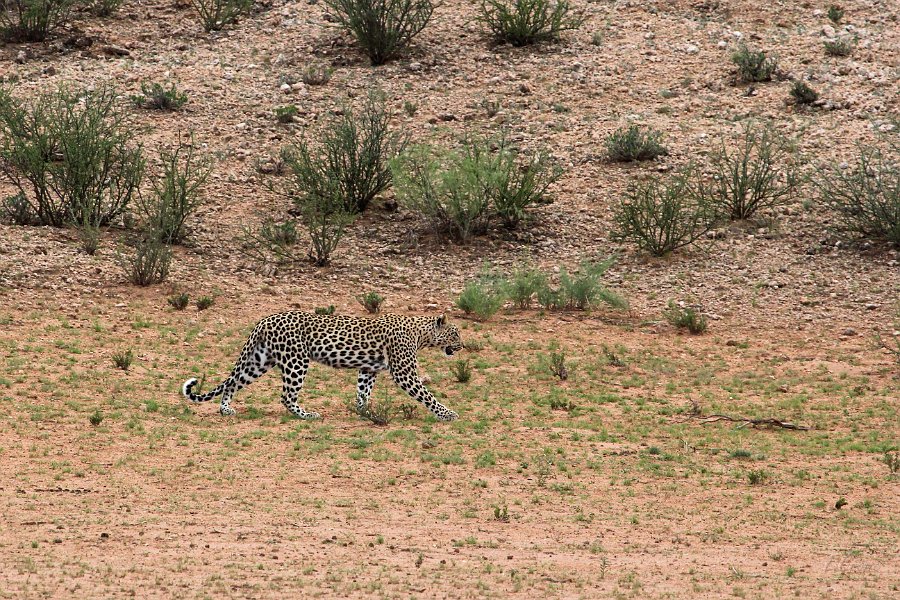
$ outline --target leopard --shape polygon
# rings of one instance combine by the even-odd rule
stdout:
[[[198,380],[190,377],[182,386],[182,394],[192,402],[199,403],[221,396],[219,411],[222,416],[232,416],[237,412],[231,405],[234,394],[249,385],[273,367],[278,367],[282,375],[282,405],[294,416],[304,420],[321,419],[321,414],[303,409],[298,401],[311,361],[332,367],[358,369],[356,405],[357,412],[364,416],[378,374],[387,370],[397,385],[411,397],[423,405],[440,421],[454,421],[459,415],[437,401],[418,375],[418,351],[427,347],[440,347],[448,357],[464,349],[458,327],[448,321],[446,316],[413,316],[386,314],[374,317],[316,314],[298,311],[290,311],[270,315],[260,320],[251,332],[230,375],[211,391],[201,394],[192,391]]]

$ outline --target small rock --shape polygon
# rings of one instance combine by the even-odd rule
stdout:
[[[449,122],[456,121],[457,117],[453,114],[449,113],[446,113],[438,115],[438,119],[441,121],[445,122]]]
[[[685,51],[687,54],[694,55],[699,53],[699,47],[693,44],[689,44],[685,47]]]
[[[117,46],[112,45],[108,45],[103,48],[103,52],[108,55],[115,56],[130,56],[130,51],[124,48]]]
[[[857,333],[855,329],[851,328],[846,328],[842,331],[841,335],[844,336],[855,336]]]
[[[531,93],[531,88],[525,83],[523,83],[519,85],[519,92],[524,95],[530,95]]]
[[[822,35],[830,39],[836,37],[836,32],[834,28],[830,25],[824,25],[822,28]]]
[[[280,85],[280,90],[283,92],[288,93],[291,91],[291,87],[288,83],[284,83]]]
[[[875,303],[867,303],[865,306],[866,310],[876,310],[881,307],[880,306],[879,304]]]
[[[24,50],[20,50],[17,54],[15,61],[19,64],[23,64],[27,61],[28,57],[28,53]]]

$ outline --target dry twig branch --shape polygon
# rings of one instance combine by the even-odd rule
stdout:
[[[710,423],[720,421],[727,421],[741,424],[736,428],[740,429],[749,426],[758,427],[762,426],[775,427],[792,430],[806,431],[810,429],[808,426],[793,423],[772,418],[763,418],[757,419],[742,417],[738,417],[722,414],[713,414],[703,415],[698,401],[692,400],[691,405],[690,418],[701,419],[702,424]]]

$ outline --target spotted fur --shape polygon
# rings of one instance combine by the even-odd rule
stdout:
[[[220,414],[232,416],[236,412],[230,405],[234,393],[248,385],[275,365],[281,370],[283,385],[282,404],[294,415],[303,419],[318,419],[320,414],[302,409],[297,402],[311,360],[337,368],[358,368],[357,408],[365,411],[378,371],[389,371],[397,385],[422,404],[440,420],[447,421],[456,419],[458,415],[437,401],[425,387],[417,373],[417,350],[426,347],[441,347],[448,356],[463,348],[458,329],[443,317],[415,317],[395,315],[385,315],[375,318],[314,314],[299,312],[285,312],[266,317],[259,322],[249,337],[229,377],[215,388],[202,395],[191,391],[197,381],[194,377],[183,384],[182,394],[193,402],[205,402],[221,395]]]

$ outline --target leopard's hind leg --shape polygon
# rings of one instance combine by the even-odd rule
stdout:
[[[273,354],[260,339],[253,345],[248,344],[244,349],[231,374],[225,385],[219,410],[221,414],[227,416],[234,415],[235,411],[230,405],[234,393],[250,384],[269,370],[276,363]]]

